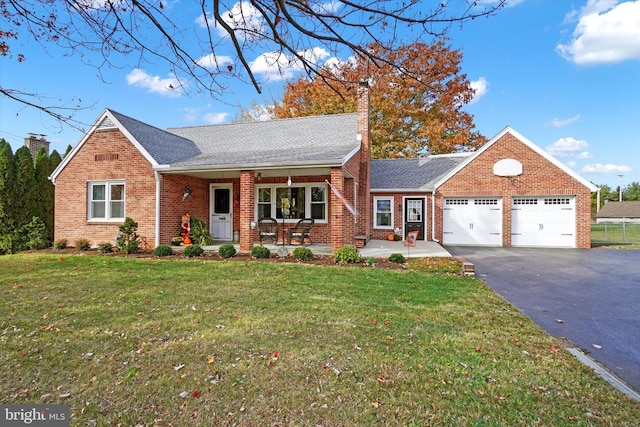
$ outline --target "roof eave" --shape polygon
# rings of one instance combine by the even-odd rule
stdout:
[[[338,159],[329,159],[322,161],[311,161],[289,162],[285,163],[281,162],[253,163],[231,164],[233,165],[225,164],[197,165],[187,166],[158,165],[153,168],[160,173],[171,174],[216,171],[233,171],[244,170],[267,169],[300,168],[327,167],[343,167],[343,158]]]

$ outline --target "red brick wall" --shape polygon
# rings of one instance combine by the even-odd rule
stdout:
[[[159,244],[170,245],[171,238],[179,235],[182,216],[187,213],[194,217],[202,220],[209,224],[209,204],[210,196],[209,183],[210,181],[183,175],[175,175],[169,174],[160,176],[161,183],[160,200],[160,210],[161,214],[160,223],[160,238]],[[183,201],[183,190],[187,184],[192,191],[191,195]]]
[[[55,240],[66,239],[72,247],[77,239],[88,239],[94,246],[102,242],[113,243],[122,223],[110,222],[89,222],[87,206],[88,200],[88,182],[94,180],[124,180],[126,197],[125,204],[125,215],[138,223],[138,233],[142,240],[144,248],[153,248],[155,235],[155,179],[151,165],[118,130],[103,130],[94,132],[57,177],[55,188]]]
[[[590,190],[512,135],[507,133],[439,188],[436,192],[436,238],[442,242],[443,198],[457,196],[484,196],[503,197],[503,246],[511,246],[511,199],[515,196],[571,195],[576,196],[576,247],[587,248],[591,246],[590,225]],[[516,159],[523,164],[523,174],[515,177],[501,177],[493,174],[493,165],[498,161],[507,158]]]

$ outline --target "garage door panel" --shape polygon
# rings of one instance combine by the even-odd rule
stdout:
[[[557,247],[575,247],[575,198],[571,196],[545,196],[543,197],[517,197],[512,200],[512,246],[534,246]]]
[[[444,200],[443,221],[443,244],[458,245],[473,245],[502,246],[502,202],[500,198],[448,198]]]

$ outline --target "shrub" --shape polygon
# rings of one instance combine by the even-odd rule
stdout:
[[[170,246],[166,245],[158,245],[153,251],[153,255],[160,257],[164,257],[173,255],[173,250]]]
[[[26,234],[26,245],[28,248],[33,250],[42,249],[49,246],[50,242],[47,236],[48,235],[46,227],[43,221],[38,217],[33,216],[31,222],[24,226],[24,231]]]
[[[89,240],[82,238],[75,241],[75,246],[76,250],[81,251],[86,251],[90,249],[91,247]]]
[[[204,250],[200,245],[194,244],[192,245],[186,246],[183,251],[183,254],[187,257],[197,257],[201,256],[204,252]]]
[[[297,260],[307,261],[312,259],[313,257],[313,252],[308,248],[302,247],[298,247],[296,248],[295,248],[292,254],[293,258]]]
[[[263,246],[253,246],[251,250],[251,256],[255,258],[268,258],[272,255],[269,249]]]
[[[104,254],[113,252],[113,246],[111,243],[107,242],[103,242],[98,244],[98,250],[100,253],[104,253]]]
[[[133,254],[139,251],[140,242],[139,237],[136,232],[138,227],[138,223],[131,218],[127,217],[124,222],[119,228],[119,234],[117,238],[117,244],[120,252],[124,254]]]
[[[402,264],[406,262],[406,260],[404,256],[402,254],[398,253],[394,253],[389,256],[388,261],[390,262]]]
[[[374,257],[368,257],[364,262],[368,265],[373,265],[377,263],[377,259]]]
[[[356,247],[351,245],[345,245],[336,251],[333,257],[335,263],[339,264],[356,263],[361,262],[361,257]]]
[[[68,240],[66,239],[59,239],[54,242],[53,247],[54,250],[62,250],[67,248],[68,244]]]
[[[236,253],[236,251],[235,247],[231,244],[226,244],[221,246],[218,250],[218,253],[220,257],[225,258],[229,258],[233,257]]]
[[[197,244],[201,246],[208,246],[214,244],[214,238],[210,233],[207,225],[204,221],[200,219],[195,217],[190,217],[190,237],[193,243]]]

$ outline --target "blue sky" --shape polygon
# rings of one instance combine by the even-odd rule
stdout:
[[[462,70],[476,90],[476,98],[466,109],[474,115],[477,129],[489,139],[508,125],[596,184],[607,184],[613,188],[640,180],[640,1],[589,0],[510,0],[507,6],[495,16],[467,22],[461,27],[454,26],[449,32],[450,44],[463,52]],[[249,83],[228,80],[230,87],[218,101],[203,94],[189,96],[167,88],[182,76],[172,76],[166,66],[145,64],[138,68],[127,66],[98,70],[83,63],[96,59],[89,56],[63,56],[61,52],[50,47],[45,52],[40,45],[23,38],[12,49],[25,54],[26,60],[22,63],[0,56],[0,85],[43,95],[43,104],[73,104],[81,100],[83,105],[92,107],[77,114],[76,119],[90,125],[107,107],[161,128],[230,122],[238,113],[240,106],[249,107],[254,103],[268,104],[281,98],[284,81],[258,52],[248,55],[253,69],[265,82],[259,95]],[[45,134],[53,149],[63,152],[69,144],[75,145],[83,135],[79,131],[61,125],[47,116],[0,97],[0,137],[10,142],[15,152],[29,133]],[[172,3],[176,16],[197,33],[202,13],[186,2]],[[300,74],[293,68],[285,77],[294,78]],[[318,50],[323,61],[331,59]]]

